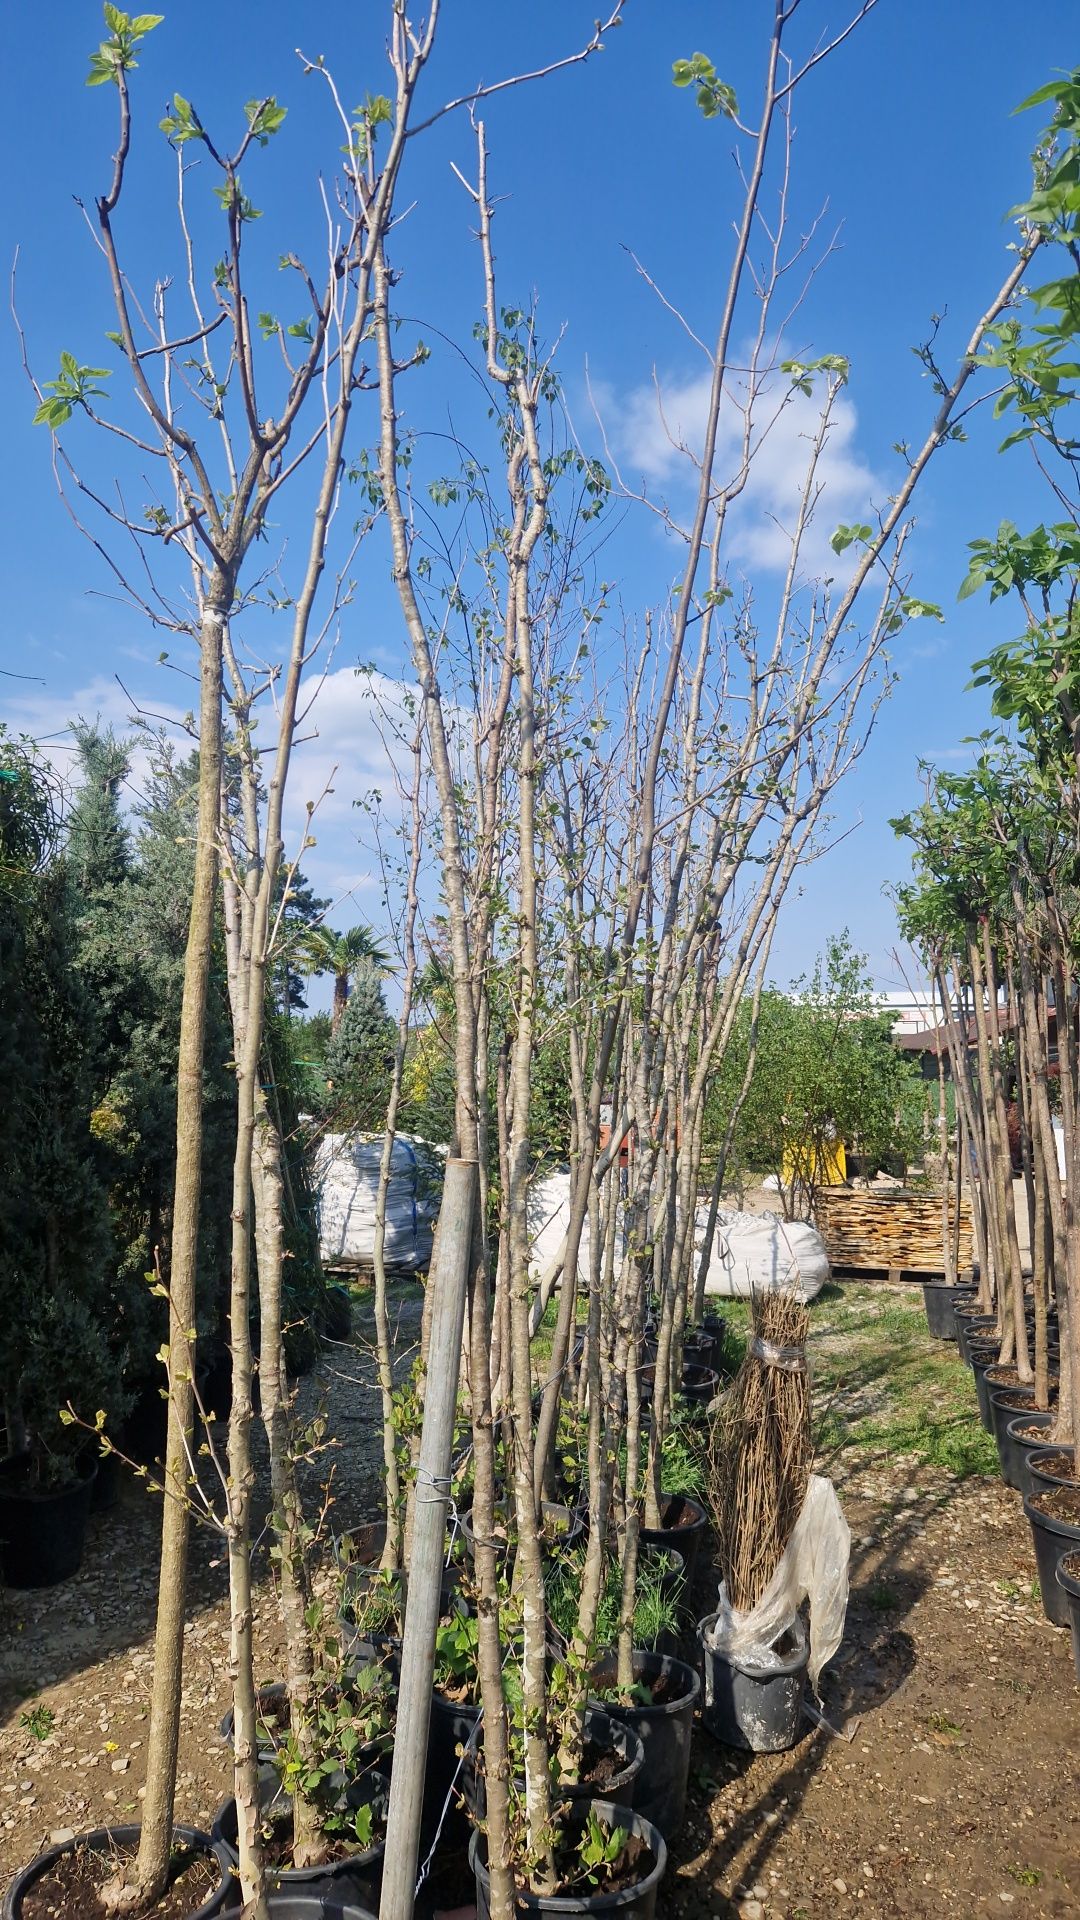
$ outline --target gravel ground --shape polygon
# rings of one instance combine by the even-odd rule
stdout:
[[[696,1731],[687,1828],[674,1844],[659,1913],[696,1920],[824,1920],[825,1916],[1011,1915],[1017,1920],[1080,1915],[1079,1689],[1074,1685],[1067,1635],[1048,1626],[1033,1590],[1035,1562],[1019,1499],[994,1479],[957,1477],[918,1455],[850,1448],[832,1468],[853,1530],[852,1598],[845,1640],[824,1681],[823,1712],[848,1738],[809,1729],[791,1754],[740,1757]],[[94,1517],[84,1568],[76,1580],[39,1595],[7,1593],[0,1600],[0,1885],[49,1838],[108,1820],[137,1819],[148,1714],[158,1515],[141,1487],[129,1484],[116,1511]],[[194,1540],[177,1816],[205,1826],[229,1788],[226,1754],[212,1732],[227,1706],[227,1619],[219,1540],[203,1531]],[[369,1362],[347,1349],[334,1349],[323,1368],[334,1460],[335,1526],[372,1516],[378,1508],[382,1448]],[[272,1678],[279,1663],[273,1595],[262,1565],[256,1612],[259,1679]],[[815,1338],[843,1341],[843,1300],[836,1299],[815,1318]],[[416,1294],[405,1288],[398,1297],[402,1342],[416,1337]],[[39,1740],[25,1724],[36,1706],[52,1714],[51,1732]],[[704,1568],[698,1599],[706,1612],[715,1575]],[[321,1383],[305,1382],[304,1401],[314,1409]]]

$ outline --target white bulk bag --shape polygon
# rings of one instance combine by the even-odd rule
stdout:
[[[806,1221],[785,1221],[772,1211],[758,1214],[722,1209],[717,1214],[716,1230],[706,1281],[706,1294],[745,1299],[755,1293],[779,1289],[793,1292],[805,1305],[816,1296],[829,1277],[829,1263],[823,1240],[815,1228]],[[700,1253],[707,1221],[707,1208],[699,1208],[696,1218],[696,1249]]]
[[[570,1219],[570,1169],[558,1169],[540,1178],[530,1180],[527,1196],[530,1276],[536,1282],[541,1281],[552,1262],[561,1261]],[[578,1250],[578,1278],[587,1284],[589,1275],[589,1225],[586,1217]]]
[[[384,1136],[326,1135],[315,1153],[315,1175],[319,1194],[321,1258],[326,1266],[371,1267],[374,1259],[375,1213]],[[443,1166],[437,1150],[425,1143],[399,1134],[393,1142],[386,1207],[385,1258],[389,1268],[412,1271],[427,1268],[431,1253],[433,1224],[440,1202]]]

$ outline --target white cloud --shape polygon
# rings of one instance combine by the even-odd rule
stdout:
[[[363,895],[358,917],[381,919],[380,881],[373,855],[360,841],[364,820],[354,802],[379,789],[392,818],[396,816],[393,723],[405,732],[409,725],[406,686],[383,675],[362,675],[343,667],[309,682],[301,702],[307,711],[291,761],[285,812],[285,858],[294,859],[304,833],[307,801],[318,802],[312,828],[317,844],[304,855],[303,868],[316,892],[338,904]],[[76,755],[69,723],[80,717],[130,732],[137,708],[154,717],[177,723],[172,735],[182,750],[188,738],[179,728],[186,708],[161,691],[164,674],[131,675],[130,698],[112,676],[93,675],[67,695],[27,684],[5,695],[3,717],[10,730],[37,740],[65,786],[70,786]],[[133,806],[144,789],[149,769],[149,751],[136,743],[128,783],[128,803]],[[264,710],[258,734],[267,751],[276,736],[272,714]],[[399,749],[395,754],[407,777],[407,755]]]
[[[731,562],[744,570],[785,571],[790,561],[791,542],[820,417],[820,396],[791,391],[788,377],[778,373],[769,377],[754,403],[753,458],[748,483],[730,511],[726,536]],[[639,476],[651,491],[665,490],[675,515],[694,489],[709,405],[711,374],[707,371],[697,376],[637,386],[621,402],[609,392],[599,398],[600,413],[627,483]],[[836,400],[814,480],[818,497],[811,523],[802,540],[799,572],[802,579],[843,578],[855,557],[834,556],[828,538],[839,524],[871,518],[871,500],[884,498],[888,488],[863,459],[857,444],[858,418],[854,403],[846,392]],[[736,378],[721,407],[715,472],[718,486],[736,478],[742,459],[744,383]]]

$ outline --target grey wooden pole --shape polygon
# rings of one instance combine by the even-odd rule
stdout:
[[[427,1753],[435,1643],[444,1560],[450,1472],[459,1369],[470,1268],[477,1175],[476,1163],[453,1159],[447,1162],[434,1263],[428,1282],[432,1297],[431,1324],[400,1676],[379,1920],[412,1920]]]

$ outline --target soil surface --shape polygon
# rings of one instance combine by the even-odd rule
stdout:
[[[924,1331],[920,1289],[830,1287],[813,1308],[810,1350],[828,1406],[829,1435],[851,1435],[827,1461],[852,1529],[851,1599],[845,1640],[823,1679],[822,1714],[836,1732],[809,1726],[791,1753],[756,1758],[723,1748],[700,1728],[695,1733],[687,1824],[673,1844],[658,1911],[667,1920],[824,1920],[854,1914],[911,1920],[933,1915],[1080,1918],[1080,1705],[1067,1634],[1047,1624],[1038,1594],[1031,1536],[1019,1499],[990,1471],[970,1374]],[[93,1516],[84,1567],[77,1579],[49,1591],[0,1595],[0,1886],[41,1847],[92,1826],[138,1820],[147,1727],[159,1510],[133,1481],[115,1511]],[[229,1755],[215,1731],[229,1704],[222,1540],[203,1527],[194,1541],[177,1819],[206,1829],[231,1789]],[[370,1358],[345,1345],[327,1349],[320,1378],[303,1383],[304,1405],[328,1407],[330,1451],[311,1467],[312,1479],[333,1464],[331,1527],[375,1518],[382,1473],[378,1404]],[[886,1408],[887,1391],[917,1362],[911,1393],[943,1409],[933,1446],[966,1462],[961,1473],[896,1438],[909,1431]],[[255,1624],[260,1683],[280,1672],[280,1649],[269,1563],[260,1561]],[[469,1896],[464,1860],[448,1857],[438,1882],[444,1906]],[[402,1287],[397,1296],[403,1345],[417,1332],[419,1291]],[[696,1612],[713,1610],[716,1578],[703,1542]]]
[[[1031,1503],[1034,1508],[1048,1517],[1065,1523],[1071,1527],[1080,1525],[1080,1488],[1067,1486],[1057,1490],[1032,1492]]]
[[[103,1920],[108,1911],[101,1897],[101,1890],[114,1878],[121,1855],[117,1853],[100,1854],[81,1847],[63,1855],[23,1896],[22,1909],[23,1920]],[[216,1857],[199,1854],[182,1856],[170,1885],[153,1910],[153,1920],[186,1920],[221,1887],[221,1869]]]

